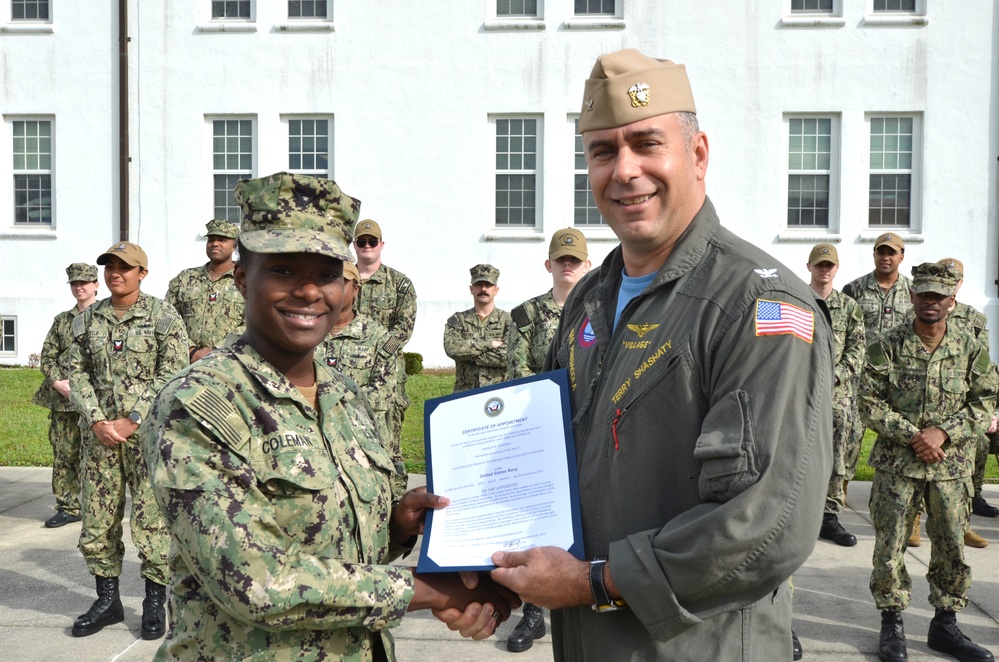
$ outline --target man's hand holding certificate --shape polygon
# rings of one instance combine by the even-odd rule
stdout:
[[[565,369],[426,401],[425,408],[425,432],[428,490],[451,499],[449,507],[428,514],[418,572],[493,569],[491,557],[494,552],[523,550],[541,546],[557,546],[583,559],[576,475],[566,373]]]

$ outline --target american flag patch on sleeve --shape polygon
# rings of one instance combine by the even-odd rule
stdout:
[[[814,325],[814,316],[812,312],[800,308],[788,303],[775,301],[757,300],[756,317],[756,336],[785,335],[794,335],[809,343],[813,341]]]

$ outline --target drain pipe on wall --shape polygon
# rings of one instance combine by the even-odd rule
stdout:
[[[129,95],[128,78],[129,74],[128,57],[128,14],[127,10],[129,0],[119,0],[118,4],[119,22],[118,37],[119,55],[119,88],[118,92],[119,120],[119,241],[129,241],[129,173],[130,169],[129,106]]]

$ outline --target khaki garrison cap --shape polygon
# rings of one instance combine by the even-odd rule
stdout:
[[[808,265],[813,266],[818,263],[825,261],[830,262],[835,265],[839,264],[837,249],[832,244],[824,243],[813,247],[809,255]]]
[[[665,60],[651,58],[634,49],[627,49],[599,56],[585,85],[579,128],[580,132],[618,127],[655,116],[677,112],[697,113],[684,65]]]
[[[881,235],[876,239],[874,249],[877,250],[877,248],[883,245],[888,245],[898,251],[904,251],[904,242],[900,236],[892,232],[888,232]]]
[[[912,268],[912,280],[911,291],[916,294],[921,294],[929,292],[937,293],[946,296],[951,296],[955,294],[959,278],[956,271],[942,264],[936,263],[923,263]]]
[[[359,222],[356,227],[355,230],[354,238],[365,235],[369,235],[374,237],[380,241],[382,238],[382,232],[378,223],[370,219],[366,219]]]
[[[65,269],[68,278],[67,282],[82,281],[90,282],[98,280],[98,272],[97,267],[86,263],[73,263]]]
[[[251,251],[265,254],[288,253],[308,253],[324,255],[346,261],[352,260],[349,249],[353,228],[359,214],[360,202],[344,193],[334,181],[310,176],[280,172],[266,177],[240,181],[234,188],[234,195],[243,212],[240,237],[241,244]]]
[[[359,272],[355,264],[349,260],[345,260],[343,264],[343,276],[344,280],[352,280],[360,285],[360,277]]]
[[[130,266],[137,266],[147,270],[148,267],[148,259],[146,254],[142,248],[136,244],[129,242],[118,242],[110,247],[95,260],[98,265],[105,265],[110,257],[117,257]]]
[[[959,260],[955,258],[945,258],[938,261],[937,264],[941,264],[957,272],[959,279],[963,279],[963,274],[964,270],[963,263]]]
[[[585,237],[579,230],[572,228],[565,228],[555,232],[550,242],[549,249],[549,259],[554,260],[564,256],[573,256],[585,262],[588,258],[588,251]]]

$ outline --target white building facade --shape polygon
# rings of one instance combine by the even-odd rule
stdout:
[[[0,364],[26,364],[38,352],[54,314],[73,305],[63,270],[70,262],[90,261],[121,237],[141,244],[151,259],[143,290],[163,297],[169,279],[183,268],[204,263],[204,224],[216,216],[239,220],[229,192],[237,180],[287,170],[334,178],[384,230],[383,261],[413,279],[420,304],[415,333],[406,350],[422,352],[426,366],[450,365],[441,345],[444,322],[452,312],[470,307],[468,267],[486,261],[501,269],[499,306],[508,309],[551,286],[543,266],[549,237],[571,224],[584,231],[596,266],[616,243],[589,198],[575,125],[584,83],[597,55],[629,46],[685,64],[711,151],[706,187],[724,225],[771,253],[803,279],[809,247],[824,240],[837,245],[841,261],[837,287],[873,268],[873,239],[886,230],[897,231],[908,244],[902,272],[921,262],[957,256],[966,266],[962,300],[987,312],[993,332],[999,327],[996,281],[999,262],[996,216],[999,101],[996,4],[985,0],[749,0],[739,3],[686,0],[252,0],[88,3],[65,0],[0,0],[0,267],[6,286],[0,294]]]

